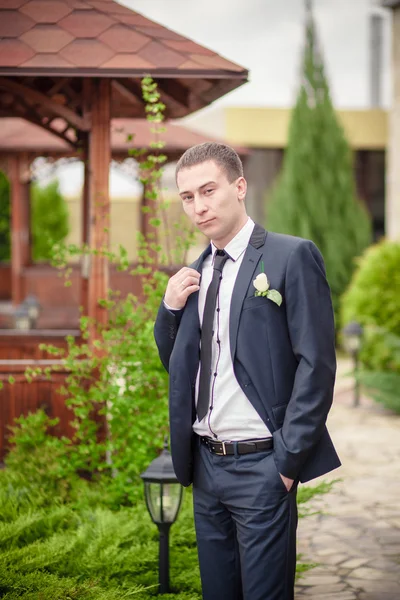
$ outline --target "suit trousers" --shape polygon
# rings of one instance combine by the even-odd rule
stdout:
[[[297,494],[297,482],[287,491],[276,467],[272,450],[242,455],[222,456],[212,454],[201,442],[197,435],[194,453],[194,473],[193,490],[195,523],[203,596],[203,600],[293,600],[296,563]]]

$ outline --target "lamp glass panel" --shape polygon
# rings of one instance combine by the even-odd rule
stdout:
[[[15,319],[15,323],[16,329],[23,330],[29,330],[31,325],[29,316],[20,316]]]
[[[162,494],[162,502],[163,522],[169,523],[173,523],[177,516],[180,506],[182,493],[182,489],[181,485],[177,483],[171,484],[164,484]]]
[[[355,335],[351,335],[346,338],[345,344],[347,351],[351,353],[359,350],[361,346],[361,340],[360,336]]]
[[[161,523],[161,504],[160,500],[161,492],[161,484],[157,483],[153,483],[145,482],[145,493],[147,501],[148,508],[152,518],[155,523]]]
[[[148,507],[152,518],[155,523],[173,523],[177,516],[180,507],[182,492],[182,487],[178,484],[162,484],[145,482],[145,491]]]
[[[39,309],[37,305],[30,305],[28,309],[29,317],[36,320],[39,314]]]

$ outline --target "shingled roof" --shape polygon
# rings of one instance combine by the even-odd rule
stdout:
[[[75,131],[88,131],[87,111],[91,109],[88,102],[91,86],[95,79],[109,79],[111,83],[111,97],[110,116],[114,118],[141,118],[145,116],[145,104],[142,97],[141,79],[148,74],[155,80],[166,108],[165,115],[169,119],[182,117],[202,108],[247,81],[248,71],[242,67],[225,59],[214,52],[111,0],[0,0],[0,117],[18,117],[26,119],[48,129],[68,142],[76,138]],[[70,129],[60,134],[54,124],[54,117],[62,117]]]
[[[19,152],[28,152],[35,156],[44,154],[54,156],[71,154],[71,148],[66,142],[40,127],[34,124],[18,118],[3,118],[1,122],[0,153]],[[155,140],[152,131],[152,124],[145,119],[113,119],[110,126],[111,134],[111,146],[113,155],[119,158],[128,158],[130,148],[150,148],[150,142]],[[208,141],[224,141],[213,137],[207,136],[175,123],[165,122],[165,132],[159,134],[159,139],[165,142],[165,147],[161,150],[167,154],[171,160],[191,146]],[[240,155],[247,155],[249,150],[236,144],[235,148]]]
[[[137,72],[193,74],[207,73],[211,76],[217,74],[246,76],[247,71],[240,66],[223,58],[214,52],[111,0],[0,0],[0,67],[3,74],[7,68],[8,73],[51,70],[52,73],[75,73],[98,74],[119,71],[133,73]]]

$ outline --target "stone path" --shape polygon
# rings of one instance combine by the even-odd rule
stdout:
[[[367,398],[362,396],[360,407],[352,408],[353,393],[351,380],[343,375],[350,370],[348,361],[340,361],[339,366],[334,405],[329,417],[328,426],[343,464],[342,468],[320,479],[330,480],[340,477],[333,490],[318,501],[318,508],[324,512],[299,521],[298,550],[303,556],[303,560],[318,563],[316,567],[299,579],[296,586],[296,600],[308,599],[313,600],[400,600],[400,416],[390,413]]]

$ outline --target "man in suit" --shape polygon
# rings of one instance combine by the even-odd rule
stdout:
[[[177,164],[176,179],[185,214],[212,242],[193,265],[183,268],[170,279],[155,324],[155,336],[161,359],[170,376],[170,419],[172,459],[177,477],[184,487],[193,483],[195,523],[204,600],[293,600],[296,563],[297,486],[341,465],[325,426],[332,399],[336,368],[333,311],[322,256],[311,241],[266,231],[247,216],[245,207],[246,183],[240,158],[232,148],[223,144],[206,143],[188,149]]]

